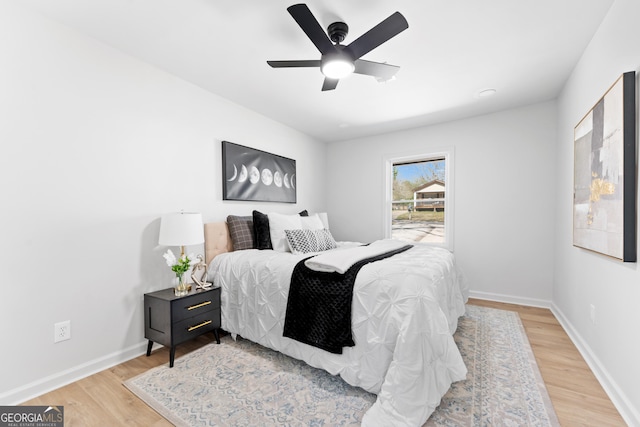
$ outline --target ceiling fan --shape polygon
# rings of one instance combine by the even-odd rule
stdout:
[[[266,61],[272,68],[307,67],[319,67],[325,78],[321,91],[334,90],[340,79],[354,73],[373,76],[383,81],[390,79],[396,74],[400,67],[384,63],[367,61],[360,58],[374,49],[408,28],[408,24],[403,15],[398,12],[394,13],[347,46],[341,44],[348,32],[348,25],[343,22],[335,22],[329,25],[326,34],[306,4],[295,4],[286,9],[321,53],[321,58],[317,60]]]

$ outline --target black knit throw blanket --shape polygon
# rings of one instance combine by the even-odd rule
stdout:
[[[357,274],[364,265],[387,258],[410,249],[413,245],[407,245],[398,249],[357,262],[343,274],[313,271],[305,265],[306,258],[298,263],[293,270],[289,292],[283,335],[303,343],[337,354],[342,354],[343,347],[350,347],[355,345],[352,335],[351,324],[351,315],[353,292],[353,288]]]

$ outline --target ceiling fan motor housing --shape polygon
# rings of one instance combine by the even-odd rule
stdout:
[[[350,51],[341,43],[346,37],[348,33],[348,25],[343,22],[334,22],[328,26],[327,33],[331,41],[335,43],[335,50],[323,54],[321,58],[321,72],[328,78],[333,79],[337,79],[345,77],[354,71],[354,58]]]
[[[328,26],[327,32],[329,36],[330,40],[337,44],[341,43],[346,37],[348,33],[348,25],[343,22],[334,22]]]

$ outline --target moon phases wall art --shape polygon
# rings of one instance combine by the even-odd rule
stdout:
[[[623,74],[578,124],[574,132],[574,161],[573,242],[574,246],[601,253],[625,262],[636,262],[636,164],[635,71]]]
[[[222,141],[223,200],[262,201],[292,203],[296,203],[296,188],[297,184],[296,167],[296,161],[292,159],[226,141]]]

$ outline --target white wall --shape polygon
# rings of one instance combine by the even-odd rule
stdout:
[[[205,221],[222,220],[229,214],[250,214],[252,209],[287,212],[324,210],[325,145],[145,64],[71,30],[0,1],[0,190],[3,201],[0,213],[0,248],[2,295],[0,299],[0,325],[3,341],[0,368],[0,404],[14,404],[57,385],[144,352],[142,299],[145,292],[170,287],[171,273],[161,256],[165,248],[157,246],[160,215],[182,209],[202,212]],[[298,204],[221,202],[221,143],[223,139],[297,159]],[[71,319],[72,340],[53,344],[53,324]],[[202,252],[202,247],[190,247],[190,251]]]
[[[438,125],[332,144],[328,147],[327,160],[329,171],[327,185],[327,203],[333,233],[341,240],[371,241],[383,237],[384,172],[382,158],[423,153],[448,147],[454,147],[454,196],[455,200],[454,251],[474,296],[548,306],[551,302],[554,197],[555,191],[555,103],[544,103],[499,113]]]
[[[637,335],[640,324],[640,273],[637,263],[624,263],[572,246],[573,134],[574,126],[624,71],[639,71],[640,59],[638,18],[640,14],[640,3],[636,0],[616,0],[576,67],[559,98],[558,141],[556,152],[558,167],[558,189],[556,203],[556,269],[553,301],[565,326],[579,345],[599,378],[630,425],[640,425],[640,340]],[[589,312],[591,303],[596,307],[595,324],[591,323]]]

